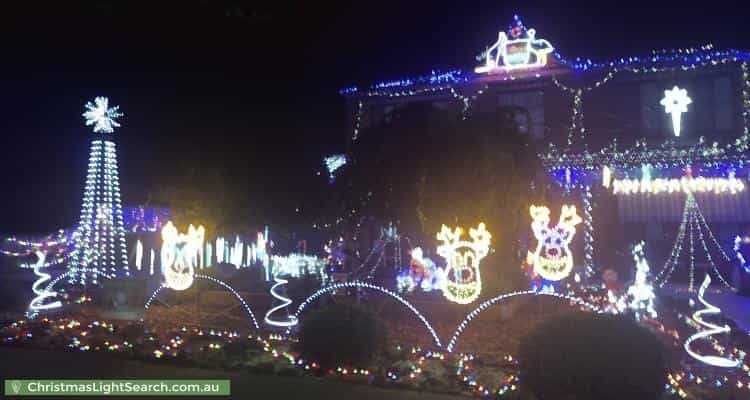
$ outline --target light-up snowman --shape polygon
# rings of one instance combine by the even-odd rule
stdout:
[[[577,224],[582,222],[581,217],[577,215],[575,206],[563,205],[559,221],[556,226],[550,228],[550,210],[544,206],[530,206],[530,212],[532,219],[531,227],[538,244],[533,253],[529,252],[528,262],[533,264],[535,272],[543,278],[550,281],[558,281],[567,277],[573,269],[573,257],[569,246],[575,234]]]
[[[174,225],[169,220],[162,230],[162,237],[163,241],[161,253],[161,265],[166,287],[179,291],[188,289],[192,284],[194,280],[194,273],[196,257],[195,256],[199,250],[203,245],[205,237],[205,229],[201,226],[196,228],[192,225],[189,226],[187,234],[179,233]]]
[[[461,240],[462,230],[459,226],[452,230],[443,225],[436,238],[444,243],[437,247],[437,254],[446,259],[447,265],[445,272],[446,278],[444,282],[443,293],[447,299],[460,304],[468,304],[476,300],[480,296],[482,284],[479,265],[481,261],[488,253],[491,238],[491,234],[487,231],[484,223],[480,223],[477,229],[471,228],[469,232],[472,241]]]

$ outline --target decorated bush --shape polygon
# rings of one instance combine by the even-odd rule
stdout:
[[[540,399],[600,399],[637,399],[641,400],[658,399],[663,392],[667,374],[664,350],[657,337],[631,320],[618,316],[587,313],[574,313],[551,318],[542,323],[523,340],[520,353],[522,383],[525,388],[531,391]]]
[[[313,311],[303,318],[299,334],[299,349],[302,356],[310,361],[314,361],[325,367],[332,367],[342,365],[364,367],[368,365],[378,351],[384,347],[387,337],[387,332],[384,325],[373,312],[362,307],[350,304],[333,304],[319,310]]]

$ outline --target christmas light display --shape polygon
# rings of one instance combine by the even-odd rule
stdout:
[[[94,125],[93,131],[96,133],[113,133],[115,128],[121,126],[115,119],[124,115],[119,112],[119,106],[109,107],[109,101],[107,97],[96,97],[93,103],[88,101],[85,105],[86,111],[82,115],[86,120],[85,124],[88,126]]]
[[[387,289],[370,283],[357,281],[351,281],[349,282],[335,283],[320,289],[311,295],[300,304],[295,312],[294,317],[299,320],[303,312],[309,305],[322,296],[326,294],[337,292],[341,290],[350,288],[354,289],[358,288],[374,290],[393,298],[406,307],[419,319],[431,335],[437,347],[442,347],[441,342],[434,329],[423,315],[410,303],[405,299],[397,294]],[[286,334],[288,335],[292,329],[287,329]]]
[[[165,222],[169,220],[169,209],[165,208],[159,208],[140,206],[135,207],[124,207],[123,213],[125,226],[127,231],[135,233],[139,233],[160,232]]]
[[[732,176],[721,178],[691,177],[689,176],[680,178],[630,179],[613,179],[612,184],[614,194],[635,194],[640,193],[657,194],[666,193],[670,194],[675,193],[693,193],[736,194],[745,191],[745,184],[742,180]]]
[[[53,291],[44,289],[40,289],[40,286],[49,280],[52,277],[48,274],[41,271],[45,264],[46,254],[42,251],[37,251],[36,254],[38,258],[37,262],[33,267],[34,274],[39,277],[32,286],[32,290],[36,296],[30,303],[28,307],[29,311],[29,316],[33,316],[40,311],[44,310],[48,310],[61,307],[62,303],[58,300],[50,302],[46,300],[57,297],[57,293]]]
[[[230,250],[229,259],[230,264],[233,264],[238,269],[245,266],[243,255],[244,250],[245,246],[239,236],[236,236],[234,246]]]
[[[288,298],[283,296],[280,292],[281,288],[288,283],[288,281],[277,276],[274,276],[275,283],[270,290],[270,294],[277,300],[281,302],[281,303],[271,308],[265,315],[265,323],[275,327],[291,327],[298,324],[298,318],[294,315],[288,315],[285,320],[276,320],[271,318],[271,315],[279,311],[287,308],[293,302]]]
[[[236,269],[259,265],[264,269],[264,273],[267,282],[271,280],[271,257],[268,253],[268,227],[266,227],[265,232],[258,232],[255,243],[246,244],[241,237],[236,236],[233,244],[228,240],[222,237],[217,237],[215,241],[215,246],[216,262],[220,264],[225,263],[233,265]],[[206,260],[205,264],[207,267],[211,265],[211,255],[214,250],[209,244],[205,249]]]
[[[742,251],[742,245],[750,243],[750,237],[747,236],[741,237],[739,235],[735,237],[733,248],[736,257],[740,263],[741,267],[746,271],[744,272],[750,273],[750,265],[748,265],[747,260]]]
[[[54,286],[59,282],[65,279],[69,280],[74,277],[79,276],[82,274],[93,274],[94,270],[85,268],[80,268],[78,269],[69,269],[65,272],[57,276],[50,281],[47,285],[44,290],[50,292],[54,291]],[[110,279],[105,275],[100,276],[106,279]]]
[[[138,239],[136,243],[136,247],[135,264],[137,270],[139,271],[142,269],[143,253],[143,245],[140,239]]]
[[[382,266],[387,267],[388,260],[392,260],[392,268],[398,272],[403,268],[401,253],[401,247],[402,237],[399,233],[397,227],[390,223],[389,225],[381,228],[381,232],[379,237],[374,243],[370,251],[359,266],[355,268],[351,275],[356,279],[370,280],[374,278],[377,270]],[[339,241],[338,246],[343,245],[342,241]],[[342,252],[337,257],[343,256]],[[344,248],[338,248],[339,252]]]
[[[265,273],[265,280],[270,282],[271,278],[270,256],[268,252],[269,244],[269,230],[266,225],[264,232],[258,232],[256,242],[253,246],[254,251],[253,252],[254,256],[253,258],[254,262],[261,264],[264,269]]]
[[[129,277],[128,263],[125,244],[125,232],[121,202],[116,152],[116,147],[113,141],[100,138],[92,142],[87,176],[79,225],[73,236],[74,247],[70,269],[82,272],[77,277],[82,284],[87,284],[87,276],[84,270],[92,270],[91,281],[95,285],[100,274],[110,277],[121,273]],[[120,125],[114,119],[121,116],[117,107],[109,108],[107,97],[97,97],[94,104],[86,103],[87,110],[84,114],[87,126],[94,125],[94,133],[110,134]],[[71,274],[71,282],[75,279]]]
[[[328,172],[329,176],[329,182],[333,183],[335,179],[335,175],[336,171],[346,165],[348,160],[345,154],[336,154],[324,158],[324,163]]]
[[[315,256],[293,253],[286,256],[272,255],[270,262],[270,268],[274,276],[287,276],[297,278],[308,275],[319,277],[324,283],[327,277],[325,271],[326,261]]]
[[[535,38],[535,29],[526,29],[517,14],[514,18],[514,23],[507,34],[501,30],[498,34],[498,40],[483,53],[482,57],[485,61],[484,65],[475,68],[475,73],[490,73],[524,68],[541,67],[547,65],[547,56],[555,49],[547,40]]]
[[[217,263],[219,263],[220,264],[224,262],[226,241],[223,237],[217,237],[216,242],[216,255]]]
[[[628,289],[627,293],[620,300],[620,309],[629,308],[635,312],[636,319],[640,319],[644,314],[648,314],[652,318],[656,318],[657,314],[654,308],[654,303],[655,295],[653,287],[648,278],[650,272],[650,268],[644,254],[644,243],[641,241],[633,247],[632,253],[636,266],[636,275],[633,283]]]
[[[703,315],[717,315],[721,314],[721,310],[707,302],[704,298],[705,291],[711,283],[710,277],[707,273],[698,291],[698,301],[703,304],[706,308],[696,311],[693,315],[693,320],[708,330],[698,332],[689,337],[684,344],[684,349],[689,355],[697,360],[709,365],[725,368],[735,368],[741,365],[740,360],[731,358],[713,355],[701,355],[691,349],[691,345],[694,341],[709,338],[715,335],[722,334],[728,334],[732,331],[728,325],[720,326],[703,320]]]
[[[674,86],[672,90],[665,90],[664,98],[659,102],[664,108],[666,113],[671,115],[673,130],[675,136],[679,137],[681,132],[681,114],[688,111],[687,106],[692,103],[692,99],[687,95],[687,90],[678,88],[678,86]]]
[[[461,240],[462,230],[459,226],[452,230],[443,225],[436,238],[444,243],[437,247],[437,254],[446,259],[447,265],[445,271],[446,278],[443,288],[443,294],[447,299],[460,304],[469,304],[479,297],[482,287],[480,268],[480,262],[488,254],[491,238],[491,234],[487,231],[484,223],[480,223],[477,229],[471,228],[469,232],[472,242]]]
[[[435,290],[441,290],[445,287],[446,281],[446,277],[445,270],[436,266],[436,264],[429,258],[424,256],[423,251],[420,247],[415,247],[411,252],[411,260],[409,264],[409,268],[396,276],[397,283],[397,287],[401,293],[412,292],[415,288],[419,288],[426,293]]]
[[[591,278],[595,274],[593,257],[594,249],[594,231],[592,211],[593,211],[592,192],[589,186],[586,185],[582,193],[583,201],[583,218],[584,250],[584,268],[586,277]],[[576,282],[579,282],[580,277],[576,274]]]
[[[188,289],[192,285],[194,278],[196,258],[196,254],[202,247],[204,243],[205,229],[203,226],[196,228],[192,225],[189,226],[187,234],[180,234],[170,220],[162,230],[161,268],[165,281],[165,285],[171,289],[180,291]]]
[[[569,245],[575,234],[577,225],[582,222],[576,211],[576,207],[571,205],[563,205],[558,224],[550,229],[550,210],[544,206],[530,206],[530,213],[532,218],[531,229],[537,241],[537,245],[533,253],[529,252],[529,263],[533,264],[535,272],[543,278],[550,281],[558,281],[567,277],[573,269],[573,258]]]
[[[659,287],[663,287],[666,282],[668,282],[673,272],[679,264],[686,236],[689,241],[689,252],[688,256],[689,268],[689,282],[688,291],[694,292],[695,259],[695,243],[701,243],[706,259],[714,272],[725,286],[733,290],[735,290],[722,275],[717,266],[708,248],[705,236],[709,237],[722,258],[727,261],[731,260],[711,231],[701,212],[693,195],[688,193],[685,204],[682,219],[673,248],[661,271],[657,275],[655,280],[659,282]]]
[[[359,101],[357,105],[357,110],[355,114],[355,119],[352,137],[352,142],[354,142],[358,139],[361,126],[361,121],[363,113],[363,102]]]
[[[595,305],[580,298],[557,293],[530,291],[518,291],[500,295],[486,301],[478,305],[474,310],[470,312],[458,326],[446,347],[446,351],[453,352],[461,335],[472,321],[483,312],[494,305],[511,298],[523,296],[549,296],[565,300],[594,312],[601,313],[601,310]]]
[[[73,235],[68,231],[60,230],[55,234],[48,235],[41,239],[31,238],[22,239],[15,236],[10,236],[0,240],[0,254],[12,257],[28,257],[34,255],[40,251],[45,252],[46,260],[39,268],[46,268],[57,265],[65,264],[69,263],[70,255],[68,243]],[[18,267],[23,268],[31,269],[35,266],[28,263],[20,263]]]
[[[221,286],[234,295],[241,304],[245,310],[249,320],[252,324],[252,327],[256,329],[260,329],[260,327],[255,316],[247,302],[242,298],[236,290],[221,280],[208,276],[199,274],[195,274],[192,278],[202,280],[208,280]],[[144,306],[144,310],[148,310],[153,302],[161,291],[170,287],[162,285],[154,291],[148,299]]]

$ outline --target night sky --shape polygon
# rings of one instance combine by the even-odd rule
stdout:
[[[0,16],[0,165],[4,182],[0,216],[0,234],[46,232],[77,223],[91,136],[81,117],[84,102],[104,94],[126,114],[116,133],[124,204],[143,204],[163,183],[180,182],[189,166],[226,177],[229,189],[251,205],[260,223],[278,223],[325,190],[325,179],[317,176],[323,155],[343,151],[349,130],[339,87],[428,73],[431,69],[472,68],[475,56],[495,39],[498,30],[507,28],[515,12],[567,57],[580,56],[600,60],[621,56],[647,54],[651,49],[695,46],[710,42],[721,48],[747,48],[750,43],[747,21],[739,3],[710,2],[694,8],[687,3],[625,2],[621,9],[604,1],[594,3],[511,1],[403,1],[349,2],[212,1],[187,0],[171,2],[99,1],[61,2],[18,2],[26,5],[3,6]],[[197,189],[205,182],[195,181]]]

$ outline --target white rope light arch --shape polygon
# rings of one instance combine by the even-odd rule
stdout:
[[[257,330],[261,329],[253,312],[247,303],[239,294],[236,290],[224,282],[215,278],[206,275],[194,274],[194,279],[202,279],[211,281],[225,288],[235,296],[244,308],[254,328]],[[144,306],[144,310],[148,310],[158,294],[164,289],[169,287],[168,286],[162,285],[154,291],[147,301]]]
[[[51,291],[55,284],[57,284],[61,280],[66,277],[72,277],[81,272],[86,273],[92,273],[96,270],[88,268],[82,268],[77,268],[71,269],[57,276],[49,282],[44,291]],[[108,274],[104,274],[99,270],[98,274],[108,279],[112,279]]]
[[[442,344],[437,334],[431,325],[423,315],[408,301],[397,294],[385,288],[365,282],[355,281],[349,282],[337,283],[321,289],[314,293],[306,299],[299,305],[297,310],[294,315],[299,320],[300,316],[311,303],[323,295],[340,289],[351,288],[361,288],[374,290],[380,292],[397,300],[411,311],[423,324],[432,336],[437,347],[441,348]],[[291,331],[290,327],[286,332],[287,336]]]
[[[465,318],[458,326],[446,348],[447,352],[452,352],[460,336],[471,321],[484,311],[494,305],[508,299],[521,296],[549,296],[567,300],[581,306],[598,313],[602,312],[597,306],[582,299],[576,297],[555,293],[538,292],[530,290],[522,291],[508,293],[497,296],[482,303],[469,313]]]

